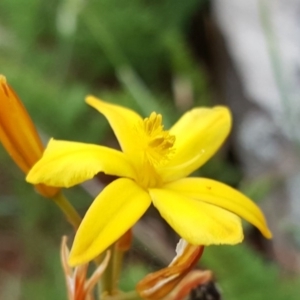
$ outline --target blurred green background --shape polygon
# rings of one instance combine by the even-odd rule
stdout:
[[[95,0],[91,1],[75,0],[54,0],[50,1],[34,0],[0,0],[0,73],[5,75],[26,106],[45,141],[51,136],[59,139],[108,144],[115,143],[114,137],[105,119],[86,105],[83,100],[87,94],[93,94],[105,100],[131,107],[146,117],[153,110],[163,113],[165,127],[169,126],[185,111],[194,106],[216,104],[206,58],[205,38],[201,37],[202,27],[210,6],[209,1],[191,0],[152,0]],[[1,147],[0,152],[0,299],[66,299],[65,284],[60,264],[59,247],[62,234],[72,236],[72,230],[53,203],[38,196],[24,181],[24,177]],[[298,299],[296,290],[299,278],[283,272],[268,250],[268,244],[259,240],[253,228],[246,227],[246,242],[236,247],[208,247],[200,266],[212,269],[225,299],[231,300]],[[137,233],[133,250],[129,253],[126,274],[121,284],[124,289],[132,289],[137,280],[151,270],[156,270],[165,265],[165,253],[153,253],[141,242]],[[237,187],[241,186],[243,175],[238,164],[233,160],[229,144],[197,174],[214,178]],[[65,192],[80,212],[84,213],[92,200],[91,196],[79,186]],[[272,186],[270,182],[243,183],[243,190],[255,200],[260,201]],[[151,210],[146,217],[163,231],[169,230]],[[155,243],[173,247],[175,238],[169,241],[158,237]]]

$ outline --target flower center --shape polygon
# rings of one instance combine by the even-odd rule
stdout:
[[[172,154],[175,150],[173,146],[175,141],[175,136],[171,135],[167,130],[164,130],[162,122],[162,115],[152,112],[150,116],[146,118],[136,127],[137,131],[137,142],[136,140],[137,152],[134,158],[139,165],[139,169],[143,171],[139,175],[139,182],[142,186],[147,187],[151,187],[159,185],[161,182],[160,176],[156,173],[157,168],[165,164],[170,158]]]
[[[175,136],[169,134],[168,130],[163,130],[162,119],[162,115],[152,112],[150,116],[144,119],[143,122],[142,128],[144,132],[142,140],[141,139],[143,149],[145,154],[145,158],[153,165],[156,166],[164,164],[165,162],[169,160],[170,156],[174,151],[173,147],[175,140]]]

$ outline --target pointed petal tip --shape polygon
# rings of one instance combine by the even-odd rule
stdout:
[[[68,265],[71,267],[75,267],[77,266],[88,262],[88,260],[83,258],[82,255],[74,255],[72,251],[73,250],[71,250],[68,260]]]
[[[92,95],[87,95],[85,98],[85,102],[92,107],[96,109],[97,109],[98,105],[100,104],[104,105],[105,103],[104,101],[97,97]]]
[[[73,242],[73,244],[70,251],[68,259],[68,263],[71,267],[75,267],[89,262],[96,258],[97,256],[101,254],[101,253],[93,251],[94,252],[86,250],[88,249],[83,249],[81,244],[79,245]]]
[[[274,238],[273,237],[273,234],[272,233],[267,226],[263,232],[262,230],[262,234],[263,234],[265,238],[270,239]]]
[[[32,172],[30,170],[29,172],[26,176],[25,178],[26,182],[33,184],[36,184],[34,176],[32,176]]]
[[[76,267],[76,266],[91,262],[91,261],[96,259],[97,260],[96,258],[107,250],[108,247],[104,248],[105,247],[99,247],[99,245],[92,245],[92,247],[86,246],[84,242],[77,239],[75,235],[75,239],[73,242],[68,259],[68,264],[72,267]]]
[[[27,174],[25,178],[26,182],[30,183],[31,184],[39,184],[41,183],[40,178],[41,177],[37,176],[35,164],[29,171]]]
[[[87,104],[91,104],[93,102],[98,101],[102,101],[96,97],[92,95],[88,95],[85,97],[85,101]]]
[[[225,106],[215,106],[214,108],[215,112],[218,112],[222,118],[226,119],[227,124],[228,122],[229,128],[231,128],[232,118],[231,112],[229,108]]]
[[[7,82],[6,77],[4,75],[0,74],[0,83],[2,83],[6,84]]]

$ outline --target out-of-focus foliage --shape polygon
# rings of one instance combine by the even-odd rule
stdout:
[[[300,298],[297,289],[300,283],[300,279],[296,277],[281,275],[277,265],[252,249],[246,244],[242,244],[234,247],[208,247],[202,261],[206,267],[213,268],[217,281],[222,283],[221,287],[224,295],[224,299],[237,300],[257,300],[270,299],[283,300],[287,299],[294,300]]]
[[[210,103],[210,90],[203,66],[193,55],[187,38],[193,18],[207,6],[207,0],[129,0],[125,1],[115,0],[54,0],[50,1],[36,0],[0,0],[0,73],[4,74],[22,99],[46,141],[49,137],[90,142],[113,142],[112,134],[104,118],[84,104],[84,98],[89,92],[109,101],[132,107],[144,115],[155,110],[163,113],[166,127],[174,122],[183,110],[193,105],[206,105]],[[0,147],[0,299],[65,299],[64,283],[59,260],[59,245],[62,234],[72,232],[52,203],[32,193],[32,188],[23,182],[23,176],[10,160],[7,154]],[[254,263],[259,254],[254,254],[245,245],[237,248],[206,249],[205,264],[214,271],[228,299],[250,300],[269,299],[284,299],[283,294],[291,295],[286,299],[294,299],[289,291],[296,287],[293,282],[280,281],[280,292],[276,293],[278,278],[278,268],[259,259]],[[201,175],[215,178],[234,185],[238,183],[242,175],[232,163],[219,156],[202,169]],[[92,199],[79,188],[68,191],[68,196],[80,211],[84,212]],[[139,273],[144,275],[147,266],[141,264],[141,260],[136,260],[140,263],[127,266],[130,276],[122,281],[124,289],[133,287],[132,279]]]
[[[124,93],[130,93],[134,99],[128,100],[130,106],[137,102],[140,111],[147,113],[153,108],[160,108],[170,95],[170,88],[174,74],[186,75],[192,81],[196,99],[207,102],[207,91],[201,71],[195,72],[200,66],[196,67],[187,47],[184,35],[188,29],[193,15],[197,9],[201,9],[201,1],[194,0],[184,1],[145,1],[133,0],[124,2],[115,0],[85,1],[51,1],[46,4],[42,1],[32,0],[22,4],[17,1],[1,1],[0,8],[2,34],[8,39],[3,44],[1,51],[5,56],[1,62],[2,72],[7,74],[18,90],[25,89],[30,91],[28,81],[35,81],[35,94],[29,94],[31,99],[41,99],[50,103],[52,113],[57,114],[55,108],[65,109],[68,113],[64,121],[74,123],[74,116],[79,114],[77,110],[87,90],[94,91],[101,88],[101,96],[106,89],[122,89]],[[7,64],[8,56],[13,60]],[[40,96],[39,89],[44,95]],[[93,85],[92,89],[86,87]],[[146,86],[151,88],[151,93]],[[62,124],[64,128],[68,124]]]

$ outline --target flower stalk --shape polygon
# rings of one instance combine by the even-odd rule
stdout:
[[[115,254],[115,245],[113,245],[108,248],[111,254],[111,259],[105,271],[101,280],[101,292],[100,299],[105,298],[109,296],[111,296],[117,293],[116,288],[116,283],[114,280],[114,269],[113,262]]]
[[[111,259],[104,274],[102,278],[102,289],[103,293],[107,296],[120,296],[118,289],[118,285],[120,278],[122,268],[123,264],[124,253],[129,250],[131,245],[132,239],[132,233],[131,228],[114,244],[109,248],[111,255]]]
[[[76,210],[71,204],[68,200],[64,195],[64,194],[60,192],[61,193],[56,194],[52,199],[55,203],[58,206],[65,216],[68,222],[74,227],[75,231],[75,233],[80,224],[82,219]]]
[[[115,244],[115,248],[113,260],[113,281],[117,284],[119,280],[121,274],[123,262],[124,254],[130,249],[132,241],[132,231],[130,228]]]

